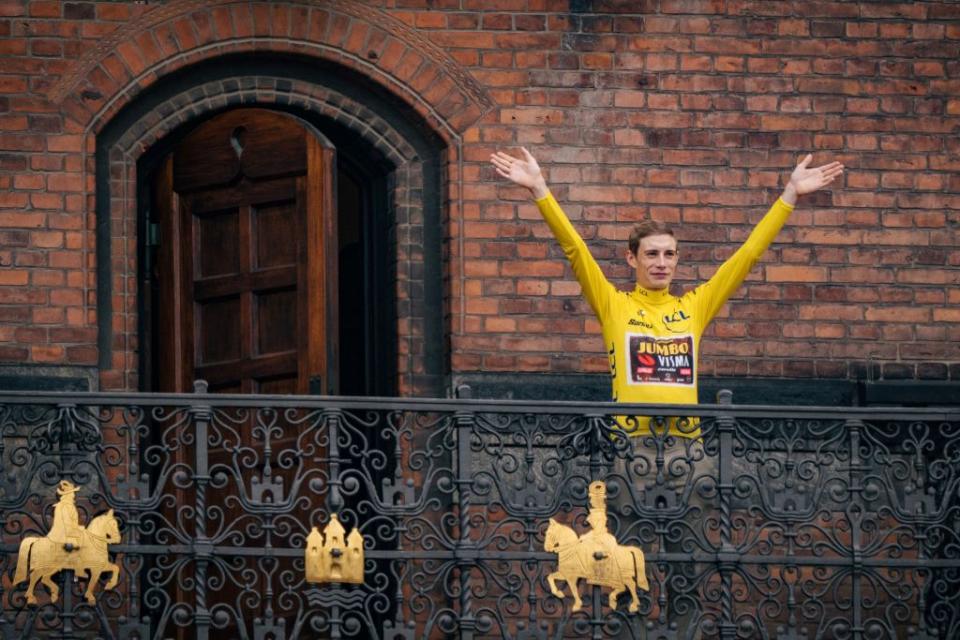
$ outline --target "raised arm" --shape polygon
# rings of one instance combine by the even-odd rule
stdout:
[[[739,286],[782,228],[797,202],[799,196],[811,193],[827,186],[843,173],[843,165],[837,161],[815,168],[809,168],[813,156],[808,154],[794,169],[781,196],[757,225],[737,252],[726,261],[708,281],[696,290],[700,312],[700,322],[705,326],[715,315],[730,296]]]
[[[529,190],[540,211],[567,258],[588,302],[597,316],[602,317],[614,288],[606,279],[581,237],[576,231],[550,192],[537,161],[525,148],[521,148],[523,158],[517,158],[503,152],[497,152],[491,155],[491,161],[498,174],[516,184]]]

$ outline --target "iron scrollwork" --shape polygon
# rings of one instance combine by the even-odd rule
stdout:
[[[216,395],[4,393],[0,398],[0,638],[166,638],[345,638],[502,637],[508,640],[541,640],[552,637],[735,637],[780,640],[803,637],[960,638],[960,420],[960,411],[940,409],[873,410],[856,408],[714,406],[644,407],[636,413],[651,416],[648,431],[628,436],[617,427],[624,405],[598,403]],[[53,601],[11,583],[20,570],[34,577],[39,541],[52,536],[71,558],[90,546],[78,532],[112,510],[121,531],[116,588],[86,599],[85,590],[107,583],[108,574],[83,584],[84,566],[52,576],[60,597]],[[579,611],[550,596],[550,577],[558,568],[558,555],[545,549],[550,517],[592,537],[605,526],[610,537],[590,550]],[[614,548],[642,548],[647,586],[609,608]],[[319,525],[312,547],[342,542],[341,565],[323,585],[309,582],[306,552],[314,523],[332,523],[335,515],[343,530],[333,537]],[[57,490],[78,497],[76,526],[60,527],[50,496]],[[670,416],[696,414],[700,439],[670,436]],[[345,582],[350,532],[363,585]],[[18,553],[23,539],[32,538],[30,567],[21,569]],[[591,483],[605,481],[607,501],[591,498]]]

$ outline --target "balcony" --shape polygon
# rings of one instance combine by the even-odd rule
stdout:
[[[693,406],[426,399],[209,395],[199,382],[197,394],[13,393],[0,394],[0,513],[3,519],[0,638],[509,638],[519,640],[542,638],[767,638],[960,638],[960,410],[737,406],[725,392],[717,404]],[[17,556],[24,538],[49,536],[62,479],[74,484],[79,528],[112,511],[122,538],[85,564],[58,539],[46,547],[61,554],[56,567],[41,552]],[[332,516],[364,537],[363,584],[306,581],[305,546],[314,526],[322,533]],[[48,573],[62,594],[52,602],[47,586],[35,586],[36,604],[27,604],[27,583],[11,584],[26,556],[28,578]],[[89,603],[87,569],[103,569],[110,562],[119,568],[117,585],[108,591],[109,569],[93,585]],[[624,562],[620,547],[635,547],[631,567]],[[575,611],[571,582],[576,581],[583,605]],[[635,601],[629,593],[630,579],[642,584]],[[626,589],[610,607],[609,594],[620,586]],[[613,538],[592,535],[605,526]]]

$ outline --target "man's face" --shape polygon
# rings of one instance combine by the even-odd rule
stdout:
[[[659,290],[668,289],[673,279],[678,262],[677,240],[672,236],[664,234],[646,236],[641,239],[635,255],[627,251],[627,263],[636,270],[636,281],[642,288],[650,290]]]

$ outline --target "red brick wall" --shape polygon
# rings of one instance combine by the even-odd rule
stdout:
[[[855,378],[870,360],[888,377],[960,379],[960,255],[957,237],[960,201],[960,5],[952,2],[806,2],[689,0],[382,0],[351,14],[345,2],[89,2],[0,0],[0,365],[96,366],[95,169],[92,161],[98,127],[156,77],[231,47],[257,46],[338,60],[368,74],[422,113],[449,144],[447,266],[452,371],[605,371],[606,363],[595,323],[539,215],[522,193],[498,180],[485,162],[492,150],[527,145],[546,167],[555,192],[610,277],[627,287],[631,275],[621,256],[631,223],[649,215],[679,224],[683,251],[682,287],[706,278],[764,212],[796,157],[810,149],[818,162],[838,158],[849,167],[841,185],[804,201],[746,285],[715,322],[704,352],[704,374]],[[314,30],[316,15],[339,6],[339,17]],[[416,43],[435,45],[443,55],[416,56]],[[114,318],[118,331],[134,331],[128,319]]]
[[[627,285],[631,275],[620,255],[631,221],[651,216],[681,225],[683,286],[708,277],[775,197],[788,169],[801,153],[812,150],[817,161],[840,159],[848,166],[846,179],[827,193],[803,201],[779,241],[715,324],[705,346],[703,372],[721,375],[855,377],[868,359],[880,363],[887,377],[947,378],[960,357],[956,284],[960,278],[956,228],[960,218],[960,59],[960,6],[946,3],[804,3],[803,19],[795,2],[571,2],[586,13],[521,10],[532,3],[506,3],[519,10],[513,16],[452,12],[445,16],[411,10],[409,19],[425,28],[459,25],[467,34],[438,34],[460,62],[475,68],[502,105],[497,120],[477,131],[477,145],[465,148],[466,159],[482,161],[489,149],[525,144],[548,166],[554,191],[611,276]],[[515,189],[488,183],[494,177],[478,163],[467,190],[467,332],[453,358],[456,368],[494,370],[604,370],[607,362],[595,337],[598,330],[567,271],[557,267],[558,253],[536,213]]]

